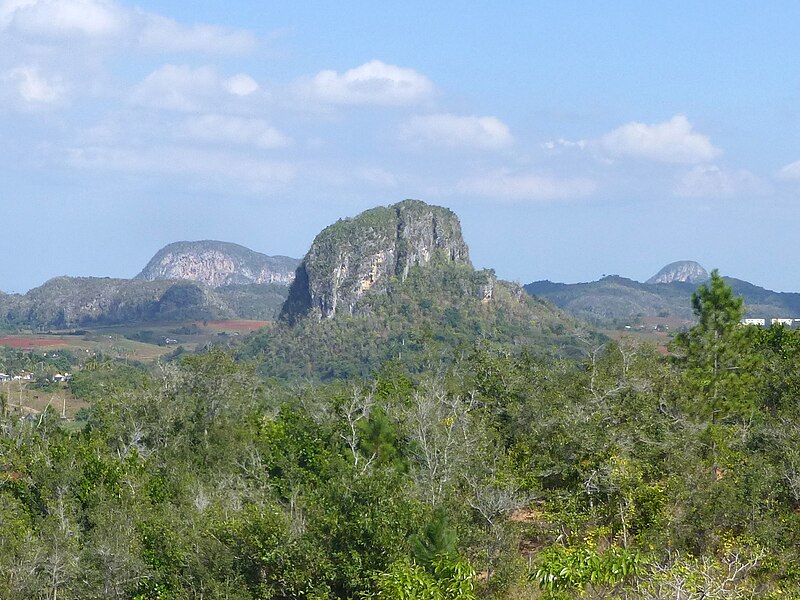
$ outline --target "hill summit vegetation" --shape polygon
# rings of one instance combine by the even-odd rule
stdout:
[[[436,259],[471,266],[467,246],[462,237],[459,220],[450,210],[415,200],[407,200],[390,206],[371,209],[352,219],[341,220],[323,230],[315,239],[298,269],[296,279],[290,290],[289,298],[282,311],[282,317],[290,321],[313,310],[323,318],[333,317],[338,311],[352,315],[359,311],[359,300],[367,294],[386,293],[393,280],[405,281],[412,267],[427,265]],[[491,295],[491,285],[485,292],[487,300]]]

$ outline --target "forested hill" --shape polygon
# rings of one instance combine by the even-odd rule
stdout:
[[[288,294],[288,286],[293,279],[299,260],[284,256],[267,256],[233,243],[206,240],[194,242],[175,242],[161,249],[134,279],[98,277],[56,277],[24,294],[0,294],[0,326],[36,328],[83,327],[97,325],[129,325],[149,322],[215,319],[248,319],[271,320],[276,317]]]
[[[538,352],[576,354],[593,336],[585,327],[548,303],[528,296],[518,285],[497,280],[492,270],[476,270],[472,267],[457,217],[449,210],[416,201],[407,201],[387,207],[379,207],[328,227],[317,236],[300,266],[278,325],[250,340],[241,355],[260,358],[263,372],[283,376],[303,375],[325,378],[370,374],[387,360],[399,360],[411,370],[420,370],[425,365],[449,363],[483,339],[512,347],[525,345]]]
[[[570,284],[541,281],[533,282],[523,286],[528,293],[547,300],[574,316],[602,326],[630,324],[647,317],[668,317],[686,320],[693,320],[690,299],[699,282],[704,280],[705,269],[694,263],[684,261],[668,265],[646,283],[642,283],[616,275],[608,276],[594,282]],[[744,296],[747,317],[776,318],[800,318],[800,293],[774,292],[739,279],[726,277],[725,281],[732,287],[735,293]],[[677,274],[682,272],[684,281]]]
[[[286,297],[287,289],[286,285],[268,284],[234,285],[214,289],[198,282],[169,280],[149,281],[88,277],[56,277],[24,294],[0,294],[0,324],[10,327],[46,328],[84,327],[96,325],[125,325],[158,321],[175,321],[234,318],[273,319]]]

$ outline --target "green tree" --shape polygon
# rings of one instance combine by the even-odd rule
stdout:
[[[753,363],[756,357],[751,348],[752,328],[741,326],[741,320],[744,314],[743,298],[735,296],[731,288],[715,269],[709,282],[701,285],[692,296],[692,305],[699,322],[687,332],[677,336],[674,348],[679,360],[685,367],[686,379],[694,400],[700,400],[704,412],[710,412],[712,423],[729,416],[746,416],[752,406],[748,394],[748,384],[752,379]]]

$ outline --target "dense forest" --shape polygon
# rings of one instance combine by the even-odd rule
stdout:
[[[568,352],[540,341],[564,333],[553,323],[539,324],[537,337],[520,337],[521,322],[494,312],[485,323],[458,303],[450,310],[395,294],[418,327],[429,332],[404,341],[389,318],[376,346],[351,354],[359,338],[343,324],[280,330],[274,336],[293,360],[320,361],[322,368],[281,369],[268,332],[230,351],[212,348],[148,366],[102,361],[75,374],[73,392],[91,403],[78,428],[51,410],[21,419],[3,395],[0,423],[0,596],[4,598],[256,599],[333,598],[465,599],[478,598],[787,598],[800,596],[800,570],[796,561],[800,524],[800,331],[740,326],[743,304],[716,272],[691,298],[697,324],[673,340],[668,356],[651,347],[587,336],[564,339]],[[382,315],[376,303],[362,321],[343,321],[359,328]],[[425,279],[410,278],[424,293]]]

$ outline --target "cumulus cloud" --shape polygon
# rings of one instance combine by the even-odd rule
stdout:
[[[290,143],[289,139],[263,119],[244,118],[222,115],[209,114],[186,119],[183,124],[183,132],[187,137],[201,141],[228,143],[240,145],[250,145],[264,149],[269,149],[286,146]]]
[[[88,37],[108,36],[117,34],[125,28],[127,19],[125,10],[113,3],[105,0],[7,0],[0,5],[0,28],[10,27],[24,33],[48,36],[58,36],[78,33]]]
[[[137,104],[154,108],[191,112],[199,112],[222,96],[243,96],[254,92],[259,87],[248,75],[240,74],[228,79],[221,78],[214,68],[208,66],[196,67],[167,64],[149,74],[135,89],[132,95],[132,101]]]
[[[555,151],[575,149],[584,150],[590,144],[585,140],[579,140],[575,141],[562,138],[557,138],[559,139],[546,141],[540,146],[547,151]]]
[[[412,69],[387,64],[377,60],[374,60],[340,74],[332,70],[324,70],[315,75],[310,83],[312,93],[316,98],[325,103],[346,105],[369,105],[392,106],[406,105],[418,103],[428,98],[433,94],[434,86],[428,78]]]
[[[678,176],[675,189],[675,194],[684,197],[715,197],[720,198],[731,197],[747,193],[760,193],[764,191],[765,185],[758,177],[746,170],[727,170],[714,165],[699,165]]]
[[[464,179],[458,183],[457,190],[462,193],[494,199],[526,201],[540,201],[570,199],[583,197],[593,194],[597,187],[593,180],[582,178],[569,178],[563,179],[537,174],[516,174],[507,169],[499,169],[489,173]]]
[[[799,160],[783,166],[778,172],[778,178],[784,180],[790,181],[795,180],[800,180],[800,160]]]
[[[398,135],[401,140],[412,144],[429,145],[462,148],[473,148],[491,150],[506,147],[513,143],[513,138],[507,125],[495,117],[461,116],[450,114],[431,114],[433,115],[417,116],[412,118],[402,125]]]
[[[223,152],[176,146],[158,146],[146,148],[119,148],[98,146],[68,149],[66,160],[69,165],[80,168],[128,172],[191,176],[193,179],[222,181],[251,190],[258,190],[290,182],[296,177],[297,166],[285,161],[267,160]]]
[[[183,111],[195,111],[202,110],[204,104],[203,100],[214,94],[219,88],[220,84],[219,77],[214,69],[208,66],[200,67],[167,64],[147,75],[143,82],[135,88],[132,99],[135,103],[155,108],[162,108]]]
[[[379,167],[367,167],[356,170],[356,178],[361,181],[371,185],[382,187],[395,187],[398,183],[398,178],[392,173]]]
[[[173,52],[198,52],[220,54],[234,54],[250,52],[256,47],[256,40],[252,33],[247,31],[227,28],[206,24],[197,24],[185,25],[165,17],[149,13],[140,13],[141,19],[138,35],[138,41],[142,48]]]
[[[677,115],[667,122],[648,124],[633,122],[626,124],[610,132],[601,138],[600,143],[605,150],[614,155],[635,157],[671,163],[690,164],[707,162],[719,155],[721,151],[713,145],[708,137],[694,131],[692,126],[684,115]]]
[[[237,96],[247,96],[257,91],[261,87],[253,78],[246,74],[240,73],[228,79],[224,83],[225,89],[230,93]]]
[[[104,39],[116,47],[138,47],[144,50],[174,52],[197,52],[217,54],[232,54],[250,52],[257,46],[255,36],[249,31],[206,24],[184,24],[155,13],[128,8],[110,0],[0,0],[0,30],[7,29],[29,36],[50,37],[80,36],[97,40]]]
[[[60,79],[55,77],[48,79],[40,73],[37,67],[31,66],[20,66],[8,72],[4,78],[15,86],[17,93],[22,100],[34,104],[50,104],[63,99],[65,88]]]

